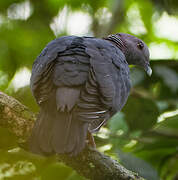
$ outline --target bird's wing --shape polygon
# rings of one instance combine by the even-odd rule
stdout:
[[[54,69],[53,80],[53,84],[57,87],[56,100],[58,110],[64,111],[65,109],[69,111],[74,107],[79,99],[79,97],[84,85],[86,82],[88,78],[88,74],[90,66],[89,56],[87,55],[85,51],[85,47],[82,43],[83,39],[81,38],[76,38],[64,53],[60,54],[57,59],[57,62]]]
[[[32,69],[32,73],[30,81],[30,84],[32,92],[38,104],[40,104],[48,99],[49,97],[50,92],[54,89],[53,78],[52,73],[53,75],[54,68],[56,64],[58,55],[64,53],[68,47],[76,37],[74,36],[66,36],[59,38],[52,41],[45,47],[41,53],[37,58],[34,63]]]
[[[124,105],[127,99],[130,90],[129,69],[124,56],[121,51],[118,50],[113,47],[109,51],[106,49],[99,48],[92,46],[90,46],[86,48],[86,52],[90,57],[91,68],[90,69],[90,79],[92,79],[95,84],[96,88],[98,91],[99,98],[100,104],[100,108],[104,111],[99,111],[95,113],[95,116],[98,117],[94,122],[93,120],[90,127],[91,131],[93,131],[97,130],[104,124],[107,119],[117,112],[121,110],[121,109]],[[94,116],[94,113],[91,114]]]

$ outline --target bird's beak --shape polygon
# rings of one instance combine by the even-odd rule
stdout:
[[[146,71],[149,76],[153,75],[152,74],[152,70],[151,67],[148,67],[147,71]]]
[[[149,64],[146,66],[144,67],[146,68],[144,68],[147,74],[150,76],[152,75],[152,70]]]

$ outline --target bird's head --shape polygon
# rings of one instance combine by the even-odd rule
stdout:
[[[151,76],[152,72],[149,61],[149,51],[147,45],[141,40],[131,35],[122,33],[116,33],[118,34],[109,35],[106,39],[113,42],[124,54],[128,63],[129,64],[133,65],[137,65],[141,67],[146,71],[149,76]]]

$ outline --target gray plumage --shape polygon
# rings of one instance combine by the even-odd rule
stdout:
[[[29,141],[30,148],[32,152],[40,154],[63,153],[67,153],[75,155],[82,151],[86,145],[87,132],[95,132],[99,130],[102,125],[104,125],[111,116],[122,109],[128,97],[130,89],[129,69],[128,64],[136,64],[142,66],[146,71],[150,71],[149,64],[149,54],[147,46],[140,40],[130,35],[124,34],[117,34],[103,39],[99,39],[92,37],[87,37],[65,36],[51,41],[37,58],[33,64],[31,80],[31,89],[36,100],[40,107],[40,112]],[[137,47],[139,42],[143,43],[143,48]]]

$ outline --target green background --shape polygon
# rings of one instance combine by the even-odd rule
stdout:
[[[174,180],[178,179],[178,60],[178,34],[176,34],[176,26],[178,32],[178,20],[177,16],[178,8],[178,1],[174,0],[159,0],[155,1],[147,0],[68,0],[32,0],[28,1],[16,0],[0,0],[0,90],[14,97],[27,106],[34,112],[38,112],[38,108],[32,96],[28,83],[23,86],[19,86],[19,81],[17,81],[19,74],[23,72],[27,75],[30,73],[33,62],[48,42],[59,36],[75,34],[103,37],[111,33],[123,32],[132,34],[144,40],[150,48],[151,52],[151,65],[153,70],[153,74],[151,78],[146,75],[144,71],[136,67],[131,67],[131,76],[133,88],[127,103],[121,112],[115,115],[109,122],[95,137],[98,150],[107,154],[117,160],[127,168],[135,172],[149,180]],[[47,158],[38,156],[25,152],[16,145],[15,140],[11,134],[4,129],[0,128],[0,180],[12,179],[23,180],[84,180],[76,172],[63,164],[57,163],[51,158]],[[74,18],[79,15],[88,19],[78,20]],[[69,24],[73,21],[72,26]],[[88,27],[85,27],[87,22]]]

